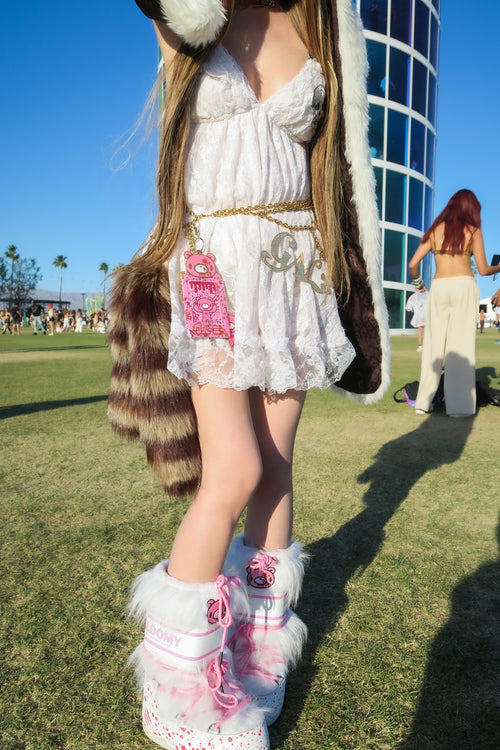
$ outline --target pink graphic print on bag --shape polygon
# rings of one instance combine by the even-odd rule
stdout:
[[[277,559],[268,555],[259,555],[251,560],[246,568],[247,574],[247,581],[248,585],[257,588],[268,588],[274,584],[275,576]]]
[[[221,338],[228,339],[232,346],[233,340],[233,331],[228,314],[223,283],[215,264],[215,258],[213,254],[192,253],[188,251],[185,253],[186,263],[186,271],[182,280],[182,286],[185,310],[186,324],[191,336],[198,338]]]

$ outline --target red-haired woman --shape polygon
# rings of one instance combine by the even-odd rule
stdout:
[[[455,418],[474,415],[476,404],[475,379],[475,348],[476,326],[479,303],[479,291],[471,269],[471,258],[474,258],[478,272],[483,276],[500,272],[500,265],[492,266],[487,263],[481,226],[481,205],[473,192],[464,188],[453,195],[446,206],[424,235],[421,243],[409,264],[410,273],[418,288],[423,283],[419,276],[419,264],[430,251],[434,254],[436,269],[430,292],[427,306],[420,383],[415,406],[418,414],[432,412],[432,402],[440,380],[443,364],[445,368],[444,390],[447,415]]]

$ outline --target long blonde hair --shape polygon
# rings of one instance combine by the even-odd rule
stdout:
[[[326,98],[324,114],[317,133],[310,147],[310,162],[313,205],[327,263],[327,275],[339,296],[349,292],[349,279],[341,227],[341,214],[343,205],[338,118],[339,104],[338,84],[333,61],[333,31],[331,3],[327,0],[284,0],[280,3],[287,13],[309,52],[320,63],[325,78]],[[161,136],[156,183],[158,199],[158,215],[156,224],[140,257],[158,267],[170,258],[175,251],[182,233],[187,211],[184,181],[186,148],[189,133],[191,99],[201,64],[222,39],[233,15],[236,0],[222,0],[229,20],[213,44],[195,52],[185,45],[181,46],[168,68],[168,91],[161,114]]]

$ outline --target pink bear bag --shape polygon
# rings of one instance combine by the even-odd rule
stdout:
[[[234,330],[227,310],[224,286],[215,264],[215,256],[211,253],[205,254],[186,251],[184,255],[186,259],[186,270],[182,280],[182,286],[184,301],[186,324],[191,336],[198,338],[219,338],[228,339],[232,346]]]

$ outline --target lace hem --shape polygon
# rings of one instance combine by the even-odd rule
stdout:
[[[186,380],[190,386],[200,386],[206,384],[212,384],[222,388],[237,390],[246,390],[254,386],[270,394],[283,394],[290,390],[304,391],[313,388],[325,389],[334,385],[342,376],[355,357],[355,351],[348,340],[331,352],[315,349],[309,351],[286,349],[267,351],[259,347],[241,347],[236,359],[231,348],[227,342],[215,340],[193,342],[171,341],[168,363],[168,368],[176,377]]]

